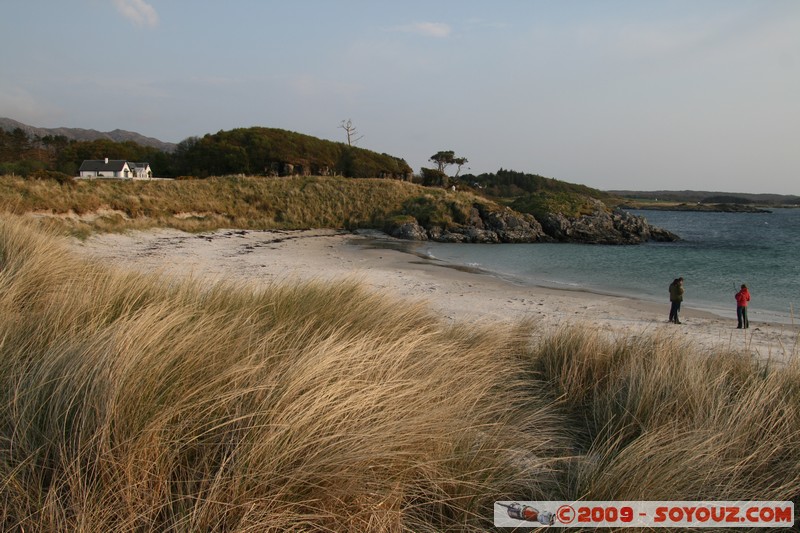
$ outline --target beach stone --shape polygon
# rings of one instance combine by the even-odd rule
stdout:
[[[431,237],[431,240],[434,240],[438,242],[456,243],[460,243],[469,242],[468,237],[464,234],[460,233],[456,233],[448,231],[441,231],[436,238]]]
[[[474,227],[470,227],[466,229],[465,237],[466,235],[468,242],[479,243],[499,243],[500,240],[496,232],[488,230],[481,229]]]
[[[415,221],[411,222],[406,222],[400,225],[393,230],[392,229],[391,235],[396,238],[408,240],[427,241],[428,237],[426,230]]]
[[[484,229],[484,223],[480,211],[476,206],[471,207],[468,223],[467,225],[478,229]]]

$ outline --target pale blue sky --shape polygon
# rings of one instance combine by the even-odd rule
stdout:
[[[800,194],[800,0],[486,0],[367,1],[361,0],[4,0],[0,12],[0,115],[39,127],[77,127],[101,130],[125,129],[172,142],[238,127],[277,127],[336,141],[345,141],[340,121],[350,118],[363,137],[358,146],[404,158],[418,172],[438,150],[451,150],[469,159],[470,173],[493,172],[501,168],[530,172],[603,189],[692,189]]]

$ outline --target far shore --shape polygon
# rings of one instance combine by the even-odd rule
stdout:
[[[71,247],[79,254],[121,267],[176,276],[250,284],[312,280],[356,279],[369,288],[405,299],[424,300],[447,320],[482,323],[530,319],[543,333],[569,324],[592,328],[618,338],[643,335],[661,335],[682,340],[701,349],[742,351],[766,360],[788,360],[797,357],[800,326],[751,322],[751,329],[737,330],[735,321],[683,304],[681,326],[666,321],[669,304],[582,291],[516,285],[500,278],[468,269],[453,268],[394,248],[364,245],[373,242],[371,236],[331,230],[277,231],[222,230],[194,235],[169,228],[117,234],[97,234],[84,241],[72,240]]]

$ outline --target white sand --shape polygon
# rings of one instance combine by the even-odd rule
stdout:
[[[368,287],[405,298],[423,299],[450,320],[485,322],[532,318],[547,331],[561,325],[574,324],[598,329],[612,336],[655,334],[674,336],[703,348],[744,350],[762,358],[786,360],[798,356],[799,326],[751,322],[750,330],[736,330],[735,307],[727,318],[692,309],[690,301],[684,302],[681,312],[682,325],[668,324],[669,301],[660,305],[636,299],[600,295],[588,292],[517,286],[489,275],[458,270],[400,251],[370,248],[357,244],[367,242],[367,237],[329,230],[289,231],[258,231],[224,230],[197,235],[171,230],[94,235],[84,242],[72,241],[72,247],[83,255],[126,268],[197,278],[254,283],[315,279],[357,278]]]

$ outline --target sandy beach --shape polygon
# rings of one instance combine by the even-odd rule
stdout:
[[[476,322],[532,320],[545,332],[565,325],[576,324],[601,331],[613,337],[657,334],[673,336],[704,349],[731,349],[751,353],[762,359],[786,360],[797,357],[800,326],[752,322],[749,330],[736,330],[736,320],[693,309],[689,297],[682,307],[682,325],[667,323],[669,301],[661,305],[648,301],[576,291],[517,285],[484,273],[461,270],[399,250],[376,246],[373,236],[330,230],[278,231],[221,230],[209,233],[191,234],[169,229],[151,231],[95,235],[84,241],[73,240],[70,245],[78,254],[120,267],[174,276],[252,284],[306,280],[356,279],[371,289],[406,299],[423,300],[449,320]]]

